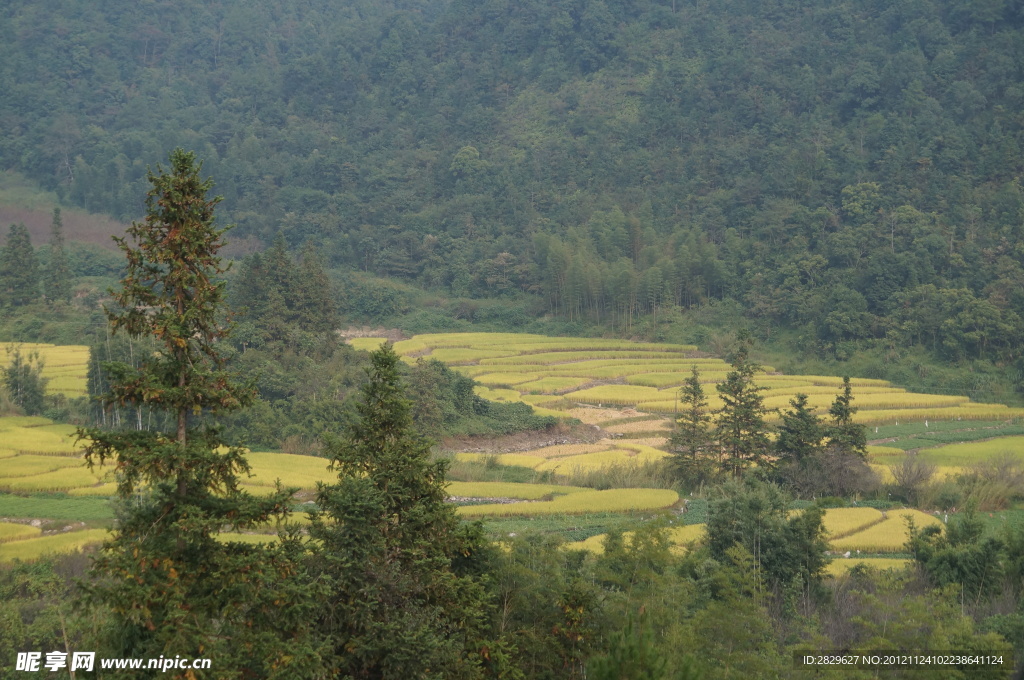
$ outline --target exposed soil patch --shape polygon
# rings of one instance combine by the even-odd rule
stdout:
[[[456,437],[445,439],[441,444],[442,450],[456,452],[489,453],[511,453],[527,451],[549,446],[584,443],[593,443],[605,437],[605,433],[595,426],[584,425],[572,426],[560,425],[548,430],[524,432],[496,437]]]
[[[336,331],[340,337],[346,340],[353,338],[376,337],[383,337],[393,343],[407,338],[400,329],[387,329],[380,327],[363,326],[358,327],[353,326],[346,329]]]
[[[501,497],[478,497],[456,496],[448,496],[447,501],[451,503],[476,504],[502,504],[525,503],[536,502],[538,501]]]

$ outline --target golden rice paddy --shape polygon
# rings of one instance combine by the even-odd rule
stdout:
[[[872,508],[835,508],[824,511],[823,523],[829,536],[833,540],[845,537],[865,530],[876,524],[885,521],[881,512]]]
[[[671,527],[666,530],[666,534],[672,553],[681,554],[704,538],[706,534],[706,526],[702,524]],[[599,556],[604,553],[607,534],[599,534],[584,540],[565,544],[565,548],[571,550],[585,550]],[[635,532],[623,532],[622,537],[624,546],[630,548]]]
[[[37,354],[43,365],[41,376],[49,380],[45,390],[50,394],[62,393],[70,397],[85,396],[87,392],[87,375],[89,356],[89,347],[82,345],[56,345],[41,343],[0,343],[0,368],[10,365],[12,350],[17,349],[25,360],[32,354]]]
[[[933,516],[918,510],[890,510],[885,513],[885,518],[863,530],[831,541],[832,549],[840,552],[857,550],[868,553],[903,552],[909,538],[908,519],[912,520],[918,529],[928,526],[944,526],[940,520]]]
[[[0,543],[16,540],[21,540],[38,536],[42,533],[40,528],[24,524],[0,522]]]
[[[49,554],[76,552],[89,545],[101,543],[107,537],[108,533],[106,529],[94,529],[90,530],[73,531],[52,535],[0,543],[0,562],[9,562],[14,560],[31,561]]]
[[[478,392],[485,398],[503,401],[521,400],[544,405],[546,415],[581,416],[584,422],[599,423],[592,411],[568,411],[559,403],[522,399],[531,393],[557,393],[567,402],[593,407],[612,406],[635,408],[644,412],[669,414],[678,411],[677,389],[690,375],[693,366],[699,368],[711,409],[720,405],[714,385],[724,380],[731,368],[721,359],[693,356],[695,348],[689,346],[625,341],[613,339],[557,338],[523,334],[456,333],[420,335],[395,344],[396,351],[409,357],[427,355],[464,362],[477,358],[475,365],[462,365],[457,368],[466,375],[483,377],[484,386],[500,389]],[[895,387],[884,380],[852,377],[854,404],[859,410],[854,419],[868,425],[946,419],[1005,419],[1024,416],[1024,409],[1013,409],[997,404],[977,404],[962,396],[917,394]],[[767,389],[764,394],[768,408],[787,409],[796,393],[807,393],[809,405],[819,413],[825,413],[842,385],[841,376],[801,375],[781,375],[769,366],[755,380]],[[589,384],[596,381],[614,381],[619,384]],[[488,356],[498,351],[504,356]]]

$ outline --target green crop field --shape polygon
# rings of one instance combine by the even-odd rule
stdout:
[[[917,455],[919,459],[941,466],[966,466],[999,456],[1010,456],[1024,462],[1024,436],[1015,436],[968,443],[953,444],[932,448],[922,449]]]

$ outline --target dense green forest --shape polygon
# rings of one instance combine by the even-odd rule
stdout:
[[[789,329],[801,351],[841,359],[868,345],[893,355],[917,345],[939,360],[1017,362],[1024,328],[1024,252],[1022,248],[1022,9],[1005,0],[823,3],[790,1],[536,2],[255,2],[242,6],[207,2],[82,3],[20,0],[0,8],[0,117],[7,132],[0,141],[0,164],[59,192],[65,201],[126,219],[139,217],[147,165],[177,145],[196,150],[224,197],[223,214],[240,226],[233,238],[250,237],[269,245],[280,231],[292,248],[310,240],[322,248],[330,267],[342,266],[470,298],[532,293],[548,313],[630,330],[639,316],[726,300],[764,337]]]

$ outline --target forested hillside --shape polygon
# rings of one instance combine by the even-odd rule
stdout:
[[[280,229],[292,247],[311,239],[330,262],[464,296],[532,292],[559,316],[629,326],[638,315],[725,299],[738,301],[754,326],[797,328],[818,350],[838,355],[871,338],[898,348],[919,344],[945,359],[1018,360],[1024,328],[1022,144],[1024,9],[1004,0],[855,0],[589,1],[347,0],[220,2],[13,0],[0,9],[0,166],[26,174],[71,203],[126,219],[140,216],[146,166],[178,145],[195,150],[224,196],[224,220],[240,224],[232,238],[254,237],[268,245]]]

